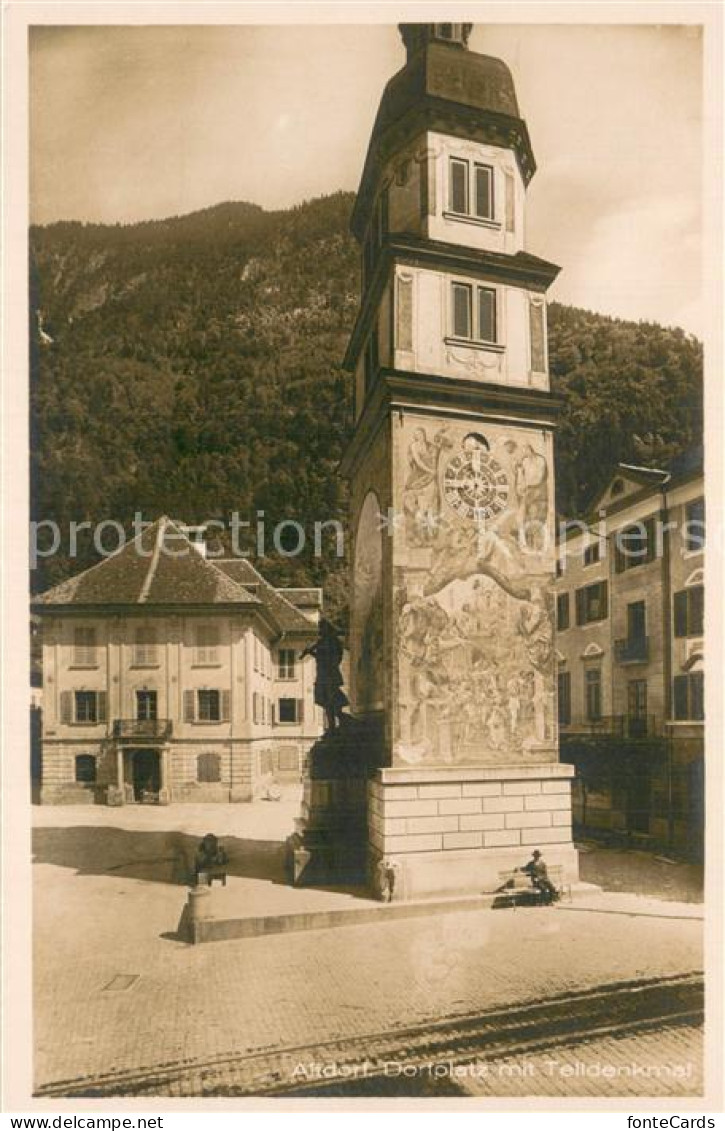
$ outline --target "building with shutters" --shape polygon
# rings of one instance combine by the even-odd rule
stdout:
[[[572,524],[560,544],[557,586],[558,713],[562,759],[577,765],[574,817],[584,831],[624,833],[631,839],[684,849],[698,856],[702,847],[704,800],[704,571],[705,525],[702,448],[690,450],[662,471],[620,464],[610,483],[591,508],[585,524]]]
[[[249,800],[270,777],[298,781],[306,752],[321,733],[321,715],[313,700],[314,660],[299,655],[316,636],[321,607],[320,589],[275,589],[244,559],[206,558],[201,542],[188,538],[187,529],[164,516],[118,553],[34,599],[33,610],[42,623],[43,704],[40,799],[42,803],[98,802],[111,804]]]

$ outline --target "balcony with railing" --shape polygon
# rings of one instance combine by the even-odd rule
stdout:
[[[148,741],[164,741],[170,737],[172,732],[172,721],[168,719],[115,719],[113,725],[113,733],[115,738],[121,740]]]
[[[617,663],[626,664],[647,662],[649,658],[649,638],[645,636],[636,636],[615,640],[615,659]]]
[[[572,738],[584,736],[628,740],[647,739],[657,737],[660,732],[656,715],[615,715],[596,718],[573,719],[566,723],[560,722],[560,733],[562,738]]]

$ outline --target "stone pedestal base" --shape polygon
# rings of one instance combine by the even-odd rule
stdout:
[[[301,815],[296,822],[297,829],[288,842],[288,863],[292,884],[299,885],[332,882],[361,883],[365,881],[367,862],[367,778],[338,778],[305,781]]]
[[[287,864],[290,881],[296,885],[332,883],[365,883],[367,874],[368,840],[368,821],[367,804],[368,784],[380,751],[379,726],[374,722],[346,718],[341,729],[322,738],[310,750],[306,769],[301,814],[296,823],[296,831],[287,841]]]
[[[500,873],[525,864],[536,847],[540,849],[548,866],[562,866],[565,883],[578,881],[578,856],[572,841],[571,814],[571,781],[575,768],[557,763],[435,769],[381,769],[368,785],[368,871],[370,887],[382,898],[401,900],[494,891],[501,884]]]

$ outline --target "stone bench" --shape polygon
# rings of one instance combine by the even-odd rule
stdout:
[[[211,887],[215,879],[221,880],[222,886],[226,886],[227,874],[227,864],[218,864],[214,865],[208,865],[200,869],[195,872],[195,881],[196,885],[205,885]]]
[[[511,869],[498,873],[501,886],[496,893],[497,897],[511,904],[515,910],[521,896],[526,902],[543,903],[543,893],[536,888],[528,874],[519,869]],[[554,886],[560,899],[566,894],[571,902],[571,884],[564,881],[564,868],[559,865],[547,866],[548,878]]]

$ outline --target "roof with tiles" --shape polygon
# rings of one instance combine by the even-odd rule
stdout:
[[[320,590],[292,590],[289,597],[269,584],[247,560],[241,558],[212,560],[205,558],[181,525],[164,515],[121,550],[94,566],[34,598],[32,607],[37,611],[68,609],[95,609],[141,606],[152,608],[186,607],[190,609],[209,606],[242,608],[259,611],[282,634],[316,635],[316,622],[296,606],[313,607],[312,595],[317,593],[316,609],[321,606]]]
[[[248,560],[242,558],[216,559],[216,565],[238,584],[247,587],[268,610],[282,632],[313,634],[317,631],[316,625],[296,607],[295,595],[302,592],[309,593],[309,590],[293,590],[288,598],[285,590],[276,589],[264,579]]]
[[[63,582],[35,598],[33,604],[41,610],[49,606],[114,606],[135,605],[158,606],[240,605],[253,607],[261,604],[259,598],[203,556],[177,523],[164,515],[117,552],[89,569]]]

